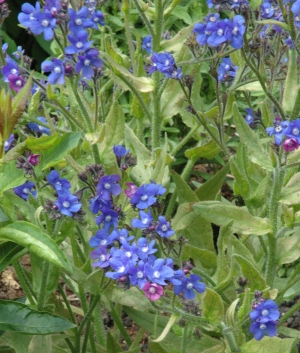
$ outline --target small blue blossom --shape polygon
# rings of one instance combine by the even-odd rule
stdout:
[[[36,197],[37,193],[37,191],[32,189],[36,188],[34,183],[30,181],[26,181],[25,183],[13,189],[16,195],[17,195],[25,200],[29,200],[28,199],[29,194],[32,194],[33,197]]]
[[[140,258],[140,259],[145,260],[150,256],[148,255],[154,254],[158,250],[154,248],[155,244],[155,240],[152,240],[149,244],[147,239],[143,237],[140,238],[139,238],[137,243],[138,249],[138,254]]]
[[[20,70],[17,63],[12,59],[8,56],[6,56],[6,60],[5,58],[6,63],[3,67],[1,71],[4,77],[4,82],[9,82],[8,76],[10,75],[14,75],[17,76],[20,74]]]
[[[152,36],[150,35],[147,36],[142,39],[142,49],[146,50],[150,55],[152,52]]]
[[[63,194],[58,196],[58,201],[54,202],[60,212],[65,215],[72,217],[74,213],[78,212],[80,209],[82,205],[79,201],[77,197],[69,193],[70,194],[66,193]]]
[[[199,45],[206,45],[207,43],[208,38],[212,35],[212,32],[208,30],[207,29],[207,24],[201,23],[199,23],[194,26],[193,32],[196,33],[196,40]]]
[[[185,277],[181,279],[181,284],[179,285],[175,285],[174,288],[174,294],[179,295],[183,290],[184,294],[184,298],[187,299],[192,300],[195,298],[195,294],[194,290],[201,294],[205,291],[206,287],[204,283],[200,282],[201,278],[200,276],[191,273],[190,278]]]
[[[104,230],[109,231],[111,227],[116,228],[118,225],[118,213],[117,213],[111,209],[106,207],[103,207],[101,210],[102,214],[95,219],[96,224],[99,226],[103,223],[103,229],[106,229]]]
[[[150,74],[156,71],[159,71],[164,74],[167,78],[180,79],[181,79],[182,75],[182,73],[181,69],[176,67],[175,61],[173,57],[170,53],[166,52],[162,53],[155,53],[155,51],[151,57],[151,60],[153,64],[149,69],[148,71]]]
[[[138,189],[132,197],[131,196],[130,202],[131,204],[136,205],[137,208],[142,209],[148,208],[149,206],[153,205],[156,201],[157,188],[155,184],[145,184],[138,188]]]
[[[104,18],[104,16],[102,12],[99,10],[96,11],[92,13],[92,18],[91,18],[92,20],[94,29],[98,30],[99,29],[98,27],[99,23],[102,27],[103,26],[105,25]]]
[[[254,118],[252,109],[248,108],[245,109],[245,110],[247,114],[245,117],[245,120],[249,126],[254,120]]]
[[[96,260],[98,260],[91,265],[94,267],[106,268],[110,266],[109,260],[111,256],[107,251],[107,248],[102,246],[99,246],[97,249],[93,250],[90,254],[91,259]]]
[[[300,118],[297,119],[292,121],[291,121],[288,127],[285,131],[285,135],[291,138],[292,138],[296,139],[300,144]]]
[[[262,19],[263,18],[269,19],[272,18],[275,12],[274,8],[270,2],[266,1],[264,1],[261,6],[260,11]]]
[[[150,209],[149,211],[148,209],[148,213],[141,211],[139,212],[140,216],[140,219],[134,218],[132,219],[131,223],[132,227],[140,229],[147,229],[153,220]]]
[[[43,126],[39,125],[35,123],[28,123],[27,126],[32,130],[41,133],[41,134],[44,133],[48,135],[50,135],[51,131],[50,129]],[[46,118],[42,117],[39,117],[36,119],[42,122],[47,124],[47,122]]]
[[[89,12],[88,7],[84,6],[77,12],[76,12],[71,8],[68,10],[70,18],[70,20],[68,24],[69,30],[75,34],[75,35],[81,32],[86,28],[90,28],[94,26],[94,25],[93,21],[89,18]]]
[[[272,300],[265,300],[267,301],[261,303],[255,307],[253,311],[250,312],[250,317],[252,321],[258,321],[261,323],[265,323],[269,321],[275,321],[279,319],[280,314],[278,309],[278,305]]]
[[[34,15],[36,20],[31,23],[29,27],[30,31],[34,34],[37,35],[44,34],[44,39],[48,41],[52,39],[54,35],[54,28],[56,28],[56,19],[52,17],[52,14],[39,12]]]
[[[124,242],[122,241],[126,241],[128,242],[134,239],[134,236],[129,236],[129,235],[128,231],[124,228],[120,229],[116,229],[112,231],[111,235],[112,239],[118,241],[120,243]]]
[[[25,50],[23,50],[21,46],[18,46],[16,51],[11,54],[16,58],[16,59],[21,60],[21,58],[24,54]]]
[[[131,284],[135,286],[138,285],[138,286],[141,290],[147,281],[145,273],[145,264],[141,259],[138,263],[138,267],[137,267],[132,263],[130,263],[129,269],[128,271],[129,277]]]
[[[294,14],[294,18],[295,24],[299,29],[300,27],[300,1],[298,0],[292,5],[291,10]]]
[[[225,36],[230,42],[230,44],[234,49],[238,49],[242,48],[243,44],[243,36],[244,34],[246,29],[244,25],[245,21],[244,17],[240,15],[235,15],[237,16],[234,16],[228,27],[228,30],[226,31]]]
[[[291,51],[294,47],[294,43],[292,39],[291,38],[290,36],[289,38],[287,38],[284,42],[289,48]]]
[[[93,49],[89,49],[86,53],[82,55],[78,55],[78,61],[75,66],[75,72],[78,73],[82,72],[82,76],[85,78],[92,78],[94,75],[94,69],[92,68],[100,68],[104,65],[102,61],[99,57],[99,52],[97,49],[91,48]]]
[[[108,278],[116,279],[127,274],[131,264],[130,262],[130,258],[128,257],[123,253],[118,257],[112,257],[109,260],[110,265],[112,269],[116,271],[117,272],[110,272],[110,271],[105,274]],[[115,250],[113,254],[113,256],[115,256],[115,253],[119,250]]]
[[[231,77],[233,77],[233,79],[236,75],[236,71],[238,67],[233,65],[233,64],[230,58],[229,57],[227,58],[223,58],[221,63],[217,70],[218,76],[218,81],[223,81]]]
[[[168,284],[164,281],[168,280],[173,277],[173,271],[170,267],[165,265],[165,260],[163,259],[156,259],[153,265],[150,265],[148,261],[145,266],[145,272],[147,276],[150,280],[151,282],[156,283],[161,285],[165,285]]]
[[[175,232],[171,229],[170,222],[167,221],[164,216],[159,216],[158,218],[159,220],[156,231],[161,237],[168,238],[174,234]]]
[[[95,214],[96,214],[100,211],[105,207],[110,208],[112,207],[110,200],[103,200],[100,195],[97,195],[97,196],[91,199],[90,202],[90,210]]]
[[[223,43],[227,41],[226,35],[229,30],[228,26],[231,23],[229,19],[225,19],[214,23],[212,22],[211,22],[207,25],[206,30],[207,31],[212,33],[208,38],[206,43],[213,47],[216,47]]]
[[[32,23],[36,21],[36,14],[40,13],[40,5],[37,1],[35,7],[28,3],[24,3],[21,8],[22,12],[18,14],[18,21],[25,27],[30,27]]]
[[[254,338],[258,341],[259,341],[266,335],[270,337],[274,337],[276,335],[277,331],[277,323],[272,321],[266,322],[267,323],[262,323],[254,321],[251,325],[249,329],[250,334],[254,334]]]
[[[58,172],[59,171],[53,170],[47,175],[47,180],[49,184],[53,185],[56,191],[61,194],[65,192],[65,193],[69,193],[69,189],[71,188],[71,184],[70,183],[67,179],[61,178]]]
[[[48,77],[48,82],[51,84],[56,84],[56,83],[60,84],[64,84],[65,80],[64,78],[65,74],[65,70],[64,65],[62,61],[56,58],[52,58],[52,61],[47,60],[42,63],[41,67],[43,72],[51,72],[49,76]]]
[[[120,179],[120,175],[115,174],[114,175],[104,176],[100,179],[97,185],[97,192],[100,197],[104,200],[109,200],[111,199],[111,195],[113,196],[117,196],[121,193],[122,189],[120,185],[118,183]]]
[[[81,31],[75,34],[71,33],[68,35],[68,39],[71,44],[71,45],[66,47],[65,49],[65,53],[68,54],[77,54],[88,50],[93,42],[94,41],[87,41],[88,37],[88,33],[85,31]]]
[[[108,236],[108,234],[106,230],[105,229],[101,229],[97,231],[96,234],[89,239],[89,243],[91,247],[106,247],[112,244],[113,244],[114,240],[112,236]]]
[[[113,151],[115,155],[115,156],[120,158],[126,156],[129,152],[130,154],[130,149],[127,150],[123,145],[114,145],[113,150]]]
[[[11,149],[12,145],[15,140],[15,138],[14,134],[11,134],[8,139],[8,140],[4,142],[4,144],[5,152],[9,151]]]
[[[275,143],[276,145],[280,146],[282,142],[284,136],[290,124],[288,121],[281,121],[281,119],[279,120],[275,120],[274,123],[274,127],[270,127],[266,128],[266,131],[269,136],[274,135]]]

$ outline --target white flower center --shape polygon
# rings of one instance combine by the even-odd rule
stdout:
[[[5,140],[4,147],[6,147],[10,144],[8,143],[10,142],[6,141]]]
[[[23,191],[23,193],[27,194],[31,191],[27,188],[24,188]]]
[[[117,271],[119,273],[123,273],[125,271],[125,267],[124,266],[120,266]]]
[[[297,22],[300,21],[300,17],[298,16],[296,16],[295,18],[295,22],[296,20]]]
[[[225,67],[226,70],[229,70],[230,69],[230,65],[226,64]]]
[[[164,62],[165,66],[167,66],[171,63],[170,62],[169,60],[165,60]]]
[[[94,22],[99,22],[99,18],[97,17],[95,17],[94,20]]]
[[[16,85],[20,87],[21,85],[22,87],[22,81],[21,80],[17,80],[15,83]]]
[[[101,240],[100,243],[101,245],[105,246],[107,244],[107,240]]]
[[[150,293],[152,294],[156,293],[156,291],[155,287],[150,287],[149,290]]]
[[[192,283],[188,283],[186,287],[188,289],[192,289],[193,288],[193,284]]]
[[[232,34],[235,35],[239,34],[238,33],[238,28],[236,25],[232,31]]]
[[[42,131],[44,128],[43,126],[39,125],[38,124],[38,129]]]
[[[149,248],[146,246],[145,245],[142,249],[142,252],[147,252]]]
[[[262,330],[265,330],[266,329],[266,325],[265,324],[261,324],[259,328]]]
[[[252,117],[249,113],[247,116],[246,114],[246,120],[249,121],[253,118]]]
[[[292,133],[294,135],[299,135],[300,130],[297,128],[293,128]]]
[[[205,31],[205,35],[210,36],[211,34],[211,32],[209,31]]]
[[[266,8],[265,11],[266,14],[269,14],[270,13],[270,9],[268,8]]]
[[[164,232],[166,232],[168,230],[168,226],[164,224],[164,225],[161,226],[161,230]]]
[[[151,47],[151,43],[149,42],[145,45],[149,48]]]
[[[275,132],[279,133],[280,132],[284,129],[279,125],[275,127]]]
[[[138,279],[139,278],[143,278],[144,276],[142,271],[138,271],[137,274]]]
[[[160,278],[160,272],[158,271],[154,271],[153,275],[155,279],[156,278]]]
[[[42,26],[45,27],[47,27],[49,25],[49,21],[45,19],[42,21]]]
[[[109,222],[109,221],[113,218],[109,215],[105,217],[105,221]]]
[[[78,42],[76,45],[77,48],[79,49],[83,47],[83,43],[82,42]]]
[[[106,256],[103,254],[102,254],[99,259],[101,260],[99,261],[105,261],[106,260]]]
[[[15,75],[16,75],[18,71],[17,72],[17,68],[16,70],[15,68],[11,70],[11,73]]]
[[[130,251],[126,251],[128,252],[125,252],[125,256],[129,258],[133,255],[132,254]]]
[[[82,26],[82,19],[79,18],[75,20],[76,25],[80,26],[81,24]]]
[[[220,36],[222,36],[224,32],[223,29],[218,29],[217,34]]]
[[[148,195],[143,195],[142,197],[141,195],[141,200],[144,201],[146,201],[148,199]]]
[[[148,222],[148,218],[144,218],[142,221],[142,222],[145,226]]]
[[[84,61],[84,65],[87,66],[91,65],[89,64],[91,63],[89,59],[85,59]]]
[[[264,311],[263,309],[261,313],[262,315],[263,316],[267,316],[269,314],[268,310],[264,309]]]
[[[61,73],[62,70],[61,69],[59,66],[56,66],[53,71],[56,73],[59,73],[57,74]]]
[[[111,187],[112,186],[108,183],[105,183],[104,186],[105,189],[109,190]]]
[[[69,208],[70,206],[70,202],[66,201],[65,200],[62,204],[64,208]]]

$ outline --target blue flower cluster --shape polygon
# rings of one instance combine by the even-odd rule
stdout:
[[[91,257],[94,261],[93,266],[105,269],[107,277],[115,280],[127,287],[131,286],[138,286],[150,300],[158,300],[163,293],[163,286],[170,282],[174,285],[174,293],[179,294],[183,292],[186,299],[194,299],[195,291],[203,293],[206,287],[201,281],[200,277],[196,275],[186,276],[190,271],[184,269],[174,270],[172,258],[156,258],[155,237],[170,238],[174,233],[170,224],[164,216],[158,216],[157,222],[150,209],[157,203],[157,198],[163,195],[167,189],[153,182],[137,187],[130,183],[130,191],[124,190],[132,206],[139,210],[139,218],[133,218],[131,222],[132,227],[142,232],[142,236],[135,240],[134,236],[129,234],[128,230],[120,227],[119,221],[122,217],[122,210],[114,204],[114,197],[120,196],[121,190],[119,174],[101,176],[96,186],[97,194],[91,199],[90,206],[91,211],[97,215],[95,221],[100,228],[89,242],[91,247],[95,248],[91,253]],[[113,146],[117,158],[123,157],[130,152],[122,146]]]
[[[54,210],[59,212],[64,215],[71,217],[73,217],[73,214],[78,212],[82,205],[79,201],[77,196],[71,194],[69,190],[71,186],[70,182],[66,179],[60,177],[59,173],[55,170],[52,170],[47,176],[47,180],[49,184],[53,187],[58,195],[58,200],[54,202]]]
[[[231,9],[231,10],[240,8],[241,9],[245,10],[246,9],[249,7],[249,1],[247,0],[229,0],[225,1],[215,0],[206,0],[206,2],[209,8],[215,7],[214,8],[217,10],[222,10]]]
[[[236,15],[231,19],[220,19],[219,14],[210,14],[204,18],[205,22],[196,24],[193,31],[196,35],[196,39],[199,45],[208,45],[212,47],[217,47],[222,44],[226,42],[230,44],[234,49],[238,49],[242,48],[243,44],[243,36],[246,29],[244,25],[245,21],[244,17],[240,15]]]
[[[283,143],[283,148],[287,151],[292,151],[298,148],[300,143],[300,118],[292,121],[282,121],[281,117],[277,117],[274,121],[274,126],[266,129],[268,135],[274,135],[275,144],[279,146]]]
[[[249,330],[251,334],[254,334],[254,338],[259,341],[266,335],[270,337],[274,337],[277,332],[277,321],[280,315],[277,304],[272,300],[265,300],[261,298],[259,303],[255,303],[253,306],[253,311],[250,312],[250,318],[252,322]]]
[[[227,58],[223,58],[217,70],[218,76],[218,81],[225,81],[234,78],[236,75],[236,71],[238,67],[234,65],[233,64],[230,58],[229,57]]]
[[[171,53],[166,52],[162,53],[156,53],[154,52],[151,57],[152,65],[147,71],[151,74],[156,71],[163,73],[165,77],[170,78],[177,79],[181,79],[183,74],[181,69],[177,67],[175,61]]]

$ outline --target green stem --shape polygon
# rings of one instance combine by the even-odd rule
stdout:
[[[160,46],[161,38],[163,30],[163,1],[161,0],[155,0],[155,17],[154,30],[155,34],[153,38],[153,52],[159,52],[160,50]]]
[[[141,8],[137,0],[133,0],[136,8],[144,23],[150,35],[154,38],[154,34],[155,35],[151,25],[147,17],[144,12]]]
[[[276,299],[279,304],[283,299],[285,292],[293,286],[298,282],[300,281],[300,275],[299,275],[294,278],[289,280],[287,284],[278,294],[277,299]],[[296,272],[299,273],[299,271]]]
[[[252,64],[248,58],[246,53],[245,53],[244,49],[241,49],[241,52],[244,59],[247,64],[251,70],[256,76],[267,97],[272,101],[276,108],[277,108],[278,112],[283,120],[286,120],[286,118],[282,108],[281,107],[279,102],[267,88],[265,85],[264,79],[263,78],[260,74],[258,70]]]
[[[24,270],[18,260],[13,263],[13,265],[19,280],[24,292],[26,295],[30,303],[30,305],[34,306],[36,302],[35,303],[36,296],[28,279],[25,273],[24,274]]]
[[[112,302],[110,302],[111,313],[112,319],[113,317],[114,322],[117,326],[120,331],[121,334],[126,342],[129,348],[130,347],[132,343],[131,339],[124,326],[119,315],[118,314]]]
[[[100,345],[105,346],[106,346],[106,336],[105,329],[102,316],[102,310],[101,301],[100,299],[96,306],[96,308],[94,312],[94,323],[95,333],[98,341]]]
[[[157,70],[153,75],[155,88],[154,87],[153,98],[153,104],[154,112],[152,122],[152,131],[151,129],[152,137],[152,153],[156,148],[160,147],[161,124],[161,101],[159,96],[158,95],[159,90],[160,86],[160,74]]]
[[[232,53],[236,51],[236,49],[232,49],[225,52],[217,53],[216,55],[209,57],[200,57],[189,61],[185,61],[178,63],[178,66],[189,66],[192,64],[200,63],[203,62],[214,61],[228,56]]]
[[[73,312],[68,299],[63,289],[63,288],[59,282],[58,286],[58,290],[60,293],[63,299],[66,306],[68,312],[70,316],[71,321],[75,324],[77,325],[77,323]],[[76,330],[78,333],[78,329],[76,326]]]
[[[187,352],[188,344],[188,325],[186,322],[186,324],[182,329],[182,333],[181,346],[180,353],[185,353]]]
[[[145,329],[141,327],[137,333],[135,335],[134,341],[133,341],[131,346],[129,347],[129,351],[132,350],[133,350],[138,347],[139,344],[143,338],[144,334],[146,331]]]
[[[46,297],[46,291],[49,273],[50,265],[48,261],[44,260],[42,266],[42,275],[40,288],[38,298],[38,303],[37,308],[39,311],[43,311]]]
[[[196,125],[191,129],[174,149],[170,154],[171,156],[175,157],[176,153],[180,151],[183,146],[190,140],[199,128],[200,127]]]
[[[1,66],[4,66],[6,62],[5,59],[2,48],[3,43],[2,38],[0,35],[0,56]]]
[[[135,59],[135,51],[132,38],[131,36],[130,25],[130,14],[129,12],[130,4],[129,0],[124,0],[123,9],[124,16],[125,34],[127,41],[127,45],[128,45],[131,62],[132,67],[134,76],[137,76],[137,67]]]
[[[222,328],[222,331],[223,335],[225,338],[229,346],[230,350],[230,352],[239,352],[240,350],[238,348],[235,338],[233,334],[233,332],[232,328],[227,326],[223,323],[221,324]]]

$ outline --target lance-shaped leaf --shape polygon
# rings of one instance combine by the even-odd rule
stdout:
[[[240,114],[237,107],[235,102],[233,107],[234,115],[234,121],[241,140],[242,140],[250,151],[249,156],[250,160],[254,163],[258,164],[266,170],[274,170],[270,159],[268,155],[261,144],[260,140],[258,136],[249,126],[244,119]]]
[[[221,298],[218,293],[209,288],[207,288],[204,295],[203,300],[203,314],[204,316],[209,322],[214,323],[218,323],[222,321],[224,314],[224,307],[223,302]]]
[[[182,179],[182,177],[174,171],[171,171],[172,177],[176,185],[176,188],[177,194],[179,198],[179,204],[181,204],[185,202],[197,202],[198,198],[186,181]]]
[[[52,239],[47,234],[43,232],[37,227],[27,222],[22,221],[18,221],[0,229],[0,239],[7,240],[14,242],[27,248],[42,258],[50,262],[56,266],[63,269],[71,274],[72,269],[63,252]]]
[[[5,191],[23,184],[26,180],[24,177],[24,173],[23,170],[17,169],[16,166],[15,161],[11,161],[8,163],[0,165],[0,195]]]
[[[283,22],[278,21],[274,20],[270,19],[272,20],[266,20],[258,21],[254,21],[258,24],[269,25],[275,25],[280,27],[285,30],[289,31],[290,29],[289,25]]]
[[[289,52],[288,71],[285,82],[284,94],[283,97],[282,106],[285,111],[289,113],[291,113],[293,109],[297,94],[298,89],[297,84],[298,79],[297,70],[297,52],[295,48]]]
[[[194,205],[194,210],[199,213],[203,217],[211,222],[220,226],[226,225],[229,221],[234,221],[232,225],[232,229],[234,232],[238,232],[242,234],[250,234],[263,235],[271,232],[271,228],[269,223],[266,218],[261,218],[253,216],[248,212],[246,208],[239,207],[221,203],[223,202],[211,201],[206,201]]]
[[[136,77],[130,73],[127,69],[120,65],[115,61],[111,58],[111,56],[104,52],[100,52],[102,58],[106,59],[108,63],[112,66],[116,74],[120,77],[124,76],[125,77],[130,79],[136,88],[137,89],[141,92],[149,92],[154,90],[154,84],[152,79],[151,78],[143,77]]]
[[[185,156],[190,159],[193,158],[201,158],[212,159],[220,152],[220,148],[216,143],[215,141],[211,140],[211,141],[204,145],[196,147],[194,147],[185,151]]]
[[[273,353],[291,353],[295,343],[296,343],[296,340],[294,339],[289,338],[285,339],[281,339],[277,337],[265,337],[260,341],[256,341],[258,340],[253,339],[249,341],[240,347],[240,349],[241,353],[268,353],[272,352]]]
[[[30,308],[26,305],[22,303],[14,301],[4,300],[0,300],[0,325],[1,329],[8,331],[19,332],[24,334],[43,335],[60,332],[69,329],[74,328],[76,325],[61,317],[47,312],[39,312],[34,310]]]

